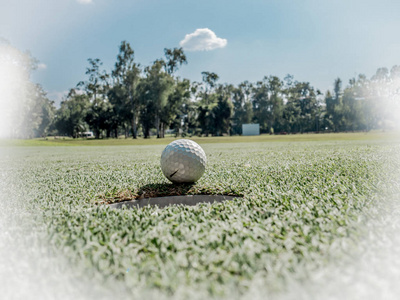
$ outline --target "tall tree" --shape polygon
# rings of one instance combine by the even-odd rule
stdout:
[[[189,89],[190,85],[189,80],[185,80],[181,81],[179,78],[175,78],[174,85],[168,97],[167,101],[167,105],[163,106],[161,110],[161,119],[160,117],[161,124],[159,133],[156,136],[164,138],[166,126],[170,126],[172,125],[179,130],[181,121],[183,105],[186,101],[190,95]],[[165,60],[160,60],[161,63],[164,64],[165,72],[173,78],[174,78],[174,74],[182,64],[187,64],[187,60],[182,48],[178,48],[170,49],[165,48],[164,51],[165,56]]]
[[[161,119],[163,123],[174,128],[178,136],[180,131],[183,124],[187,106],[190,105],[190,82],[188,79],[180,80],[179,78],[175,80],[174,88],[172,92],[168,98],[168,105],[165,106],[162,113]],[[164,132],[162,132],[162,137],[164,137]]]
[[[48,99],[46,94],[41,86],[33,83],[30,79],[31,72],[36,69],[38,61],[27,52],[23,52],[13,46],[4,39],[0,38],[0,104],[0,137],[21,138],[31,138],[45,135],[53,117],[54,107],[53,103]]]
[[[98,100],[98,101],[90,103],[86,116],[85,120],[94,131],[96,139],[100,138],[100,136],[104,137],[103,135],[103,131],[106,131],[106,137],[110,137],[110,133],[112,129],[113,125],[111,119],[113,115],[113,109],[111,103],[108,101]]]
[[[123,41],[120,46],[114,70],[112,72],[112,76],[115,82],[111,92],[110,99],[115,106],[114,110],[118,117],[119,121],[123,123],[126,131],[126,123],[130,123],[132,127],[132,135],[135,140],[137,137],[137,126],[139,110],[139,101],[138,88],[141,72],[140,65],[134,62],[134,51],[128,42]]]
[[[88,80],[79,82],[77,86],[78,88],[83,87],[91,102],[86,119],[86,120],[93,130],[95,134],[96,139],[100,138],[101,130],[110,130],[111,125],[109,119],[111,105],[108,100],[107,95],[110,85],[108,81],[110,76],[105,70],[101,71],[100,68],[103,64],[99,58],[94,59],[88,58],[89,66],[86,71],[86,75],[88,76]]]
[[[43,90],[43,88],[39,85],[37,85],[37,91],[39,101],[40,109],[39,114],[41,119],[36,129],[34,129],[35,133],[35,136],[39,137],[41,136],[43,137],[48,135],[50,129],[54,124],[56,109],[54,103],[55,102],[48,99],[46,94]]]
[[[147,124],[152,124],[148,119],[150,115],[149,110],[154,110],[154,123],[157,133],[157,138],[162,137],[162,133],[164,129],[164,124],[161,119],[163,111],[168,103],[168,96],[173,92],[174,81],[171,75],[163,71],[164,62],[161,60],[156,60],[152,66],[144,68],[146,77],[142,80],[141,91],[142,102],[146,109],[142,110],[141,119]],[[144,133],[144,137],[149,137],[149,131],[146,129]]]
[[[166,71],[168,74],[172,74],[183,64],[187,64],[187,59],[182,48],[178,48],[170,49],[166,48],[165,47],[164,52],[166,59],[165,67]]]
[[[242,134],[242,124],[251,123],[253,116],[253,112],[251,100],[253,85],[247,81],[243,81],[245,82],[240,83],[237,87],[233,88],[232,95],[232,100],[234,113],[233,118],[233,132],[236,134]]]
[[[210,72],[202,72],[203,79],[203,83],[198,87],[197,95],[195,95],[199,98],[198,111],[198,121],[201,128],[203,134],[207,136],[215,131],[214,130],[215,111],[214,109],[217,105],[217,96],[215,90],[219,77],[216,73]]]
[[[87,113],[90,106],[90,102],[89,97],[85,94],[77,94],[75,90],[71,89],[68,95],[67,99],[61,102],[61,107],[57,110],[55,118],[55,127],[60,134],[65,135],[71,136],[75,138],[78,137],[80,132],[84,132],[88,128],[88,124],[86,122]]]
[[[274,132],[282,130],[282,125],[283,103],[283,98],[282,94],[283,82],[276,76],[271,76],[267,79],[269,91],[269,99],[268,103],[269,117],[268,121],[269,129],[270,133],[274,133]]]
[[[109,85],[108,80],[110,75],[105,72],[107,71],[101,71],[100,68],[103,64],[99,58],[93,59],[89,58],[88,60],[89,64],[89,68],[88,66],[85,74],[88,75],[88,80],[79,82],[77,86],[78,88],[83,87],[92,102],[96,102],[98,98],[99,94],[104,96],[105,95]]]
[[[308,82],[298,82],[296,81],[285,89],[285,95],[287,102],[283,113],[286,123],[285,127],[287,131],[295,133],[298,132],[317,131],[317,124],[316,120],[319,112],[318,106],[317,95],[320,93],[314,89]]]
[[[268,123],[270,111],[269,104],[269,89],[266,76],[262,81],[258,81],[253,88],[252,103],[253,107],[252,108],[254,115],[254,121],[260,124],[260,128],[261,132],[268,132]]]
[[[345,111],[346,108],[343,105],[343,99],[342,82],[340,78],[336,78],[334,82],[333,95],[329,94],[325,99],[326,107],[326,112],[329,116],[328,118],[331,122],[332,129],[336,132],[345,130],[346,126]]]
[[[31,83],[25,87],[27,92],[24,99],[24,104],[19,112],[19,118],[15,122],[19,131],[19,136],[21,137],[30,138],[43,136],[47,134],[47,131],[50,125],[53,121],[55,108],[54,103],[47,98],[46,93],[40,85]]]
[[[213,134],[217,136],[221,136],[225,133],[230,134],[231,132],[231,118],[233,114],[233,105],[231,99],[231,94],[233,87],[229,85],[219,85],[216,91],[216,96],[217,100],[216,104],[213,109],[212,114],[214,118],[214,122],[212,130]]]

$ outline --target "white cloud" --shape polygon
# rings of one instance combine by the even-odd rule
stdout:
[[[184,50],[191,51],[205,51],[212,50],[225,47],[227,44],[227,40],[217,37],[215,33],[211,30],[207,28],[199,28],[192,33],[186,34],[184,39],[180,42],[180,46],[184,48]]]
[[[37,66],[38,70],[42,70],[47,69],[47,65],[43,63],[39,63]]]
[[[77,0],[78,3],[83,4],[89,4],[93,3],[93,0]]]

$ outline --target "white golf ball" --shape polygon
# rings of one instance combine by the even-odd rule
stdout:
[[[194,141],[186,139],[181,139],[171,142],[163,151],[161,157],[161,168],[164,175],[171,181],[175,183],[192,183],[198,180],[204,173],[206,165],[206,155],[203,149]]]

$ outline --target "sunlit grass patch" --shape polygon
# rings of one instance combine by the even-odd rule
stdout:
[[[228,143],[271,142],[307,142],[312,141],[316,142],[339,141],[361,141],[376,140],[380,141],[385,140],[400,140],[400,131],[371,131],[369,132],[352,132],[330,133],[313,133],[281,135],[274,135],[264,134],[257,136],[235,136],[209,137],[187,136],[185,137],[193,140],[200,144]],[[176,139],[182,138],[180,137],[169,136],[163,139],[157,139],[155,136],[148,139],[140,138],[136,139],[119,137],[118,139],[111,138],[105,139],[84,138],[54,137],[20,140],[0,140],[0,146],[119,146],[123,145],[128,146],[137,145],[166,145]]]

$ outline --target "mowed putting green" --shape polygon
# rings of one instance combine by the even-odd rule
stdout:
[[[77,270],[86,276],[96,278],[98,283],[114,280],[121,282],[133,295],[145,295],[152,291],[168,296],[199,295],[225,297],[246,293],[256,280],[264,283],[263,288],[270,293],[283,291],[289,278],[305,280],[308,274],[357,252],[358,241],[365,235],[363,224],[382,202],[399,192],[397,180],[400,167],[398,139],[354,134],[352,139],[341,139],[311,136],[312,141],[301,141],[295,136],[276,141],[255,140],[207,143],[205,139],[195,139],[207,153],[208,164],[204,176],[194,185],[172,185],[162,174],[159,163],[161,151],[170,140],[152,140],[149,145],[53,147],[16,147],[11,155],[16,188],[26,189],[32,212],[38,215],[38,222],[45,224],[50,247],[66,256]],[[108,203],[154,196],[193,195],[196,194],[228,195],[244,197],[231,201],[193,206],[174,206],[119,210],[108,207]]]

